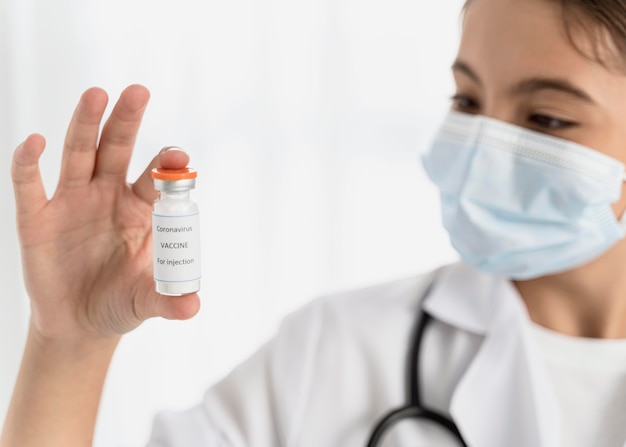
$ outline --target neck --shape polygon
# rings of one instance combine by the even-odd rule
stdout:
[[[531,319],[539,325],[561,333],[579,337],[604,338],[626,338],[626,240],[622,240],[599,258],[581,267],[562,273],[525,281],[518,281],[514,283],[527,307]]]

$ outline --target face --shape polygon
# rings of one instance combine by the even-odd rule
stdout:
[[[570,42],[565,29],[560,2],[552,0],[472,0],[466,12],[458,55],[452,69],[456,85],[452,109],[465,113],[480,114],[578,143],[608,155],[626,164],[626,74],[610,69],[582,55]],[[626,208],[626,186],[623,186],[621,200],[612,206],[619,217]],[[573,35],[577,42],[584,43],[586,36],[582,32]]]

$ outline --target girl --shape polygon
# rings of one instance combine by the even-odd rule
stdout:
[[[624,239],[626,129],[626,2],[619,0],[469,0],[465,8],[461,43],[452,70],[457,86],[451,110],[424,161],[426,170],[441,192],[443,221],[463,261],[430,274],[318,300],[286,319],[275,338],[206,394],[200,405],[185,412],[158,416],[149,446],[322,446],[403,445],[533,446],[623,446],[626,439],[626,243]],[[150,208],[154,195],[148,173],[152,167],[181,168],[189,161],[182,151],[162,151],[134,185],[125,184],[126,170],[148,94],[142,86],[131,86],[122,94],[97,141],[107,95],[100,89],[89,89],[80,100],[68,132],[58,189],[50,201],[45,197],[37,166],[45,141],[34,134],[16,149],[12,168],[25,277],[32,308],[29,337],[0,446],[90,445],[106,369],[121,335],[153,316],[186,320],[198,311],[197,295],[172,298],[155,294],[151,275]]]

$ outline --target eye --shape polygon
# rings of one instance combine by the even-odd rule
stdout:
[[[556,130],[569,128],[578,125],[574,122],[546,115],[538,114],[534,114],[529,117],[529,121],[537,126],[542,129],[549,130]]]
[[[452,109],[456,111],[468,113],[478,113],[480,107],[478,101],[466,95],[457,93],[451,97],[452,105]]]

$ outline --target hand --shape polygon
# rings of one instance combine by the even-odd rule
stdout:
[[[70,124],[66,137],[59,180],[55,193],[49,201],[46,196],[37,164],[45,146],[44,137],[32,134],[15,150],[12,171],[17,210],[17,221],[26,287],[31,301],[31,328],[41,336],[57,340],[98,339],[114,338],[133,329],[147,318],[158,316],[170,319],[187,319],[196,314],[199,308],[199,297],[195,294],[178,297],[166,297],[155,292],[152,273],[151,204],[156,197],[149,171],[158,166],[172,168],[185,167],[189,156],[178,150],[161,152],[132,186],[126,183],[127,169],[140,123],[149,98],[149,92],[142,86],[135,85],[127,88],[120,96],[98,139],[100,125],[107,102],[107,95],[103,90],[95,88],[86,91],[82,96]]]

